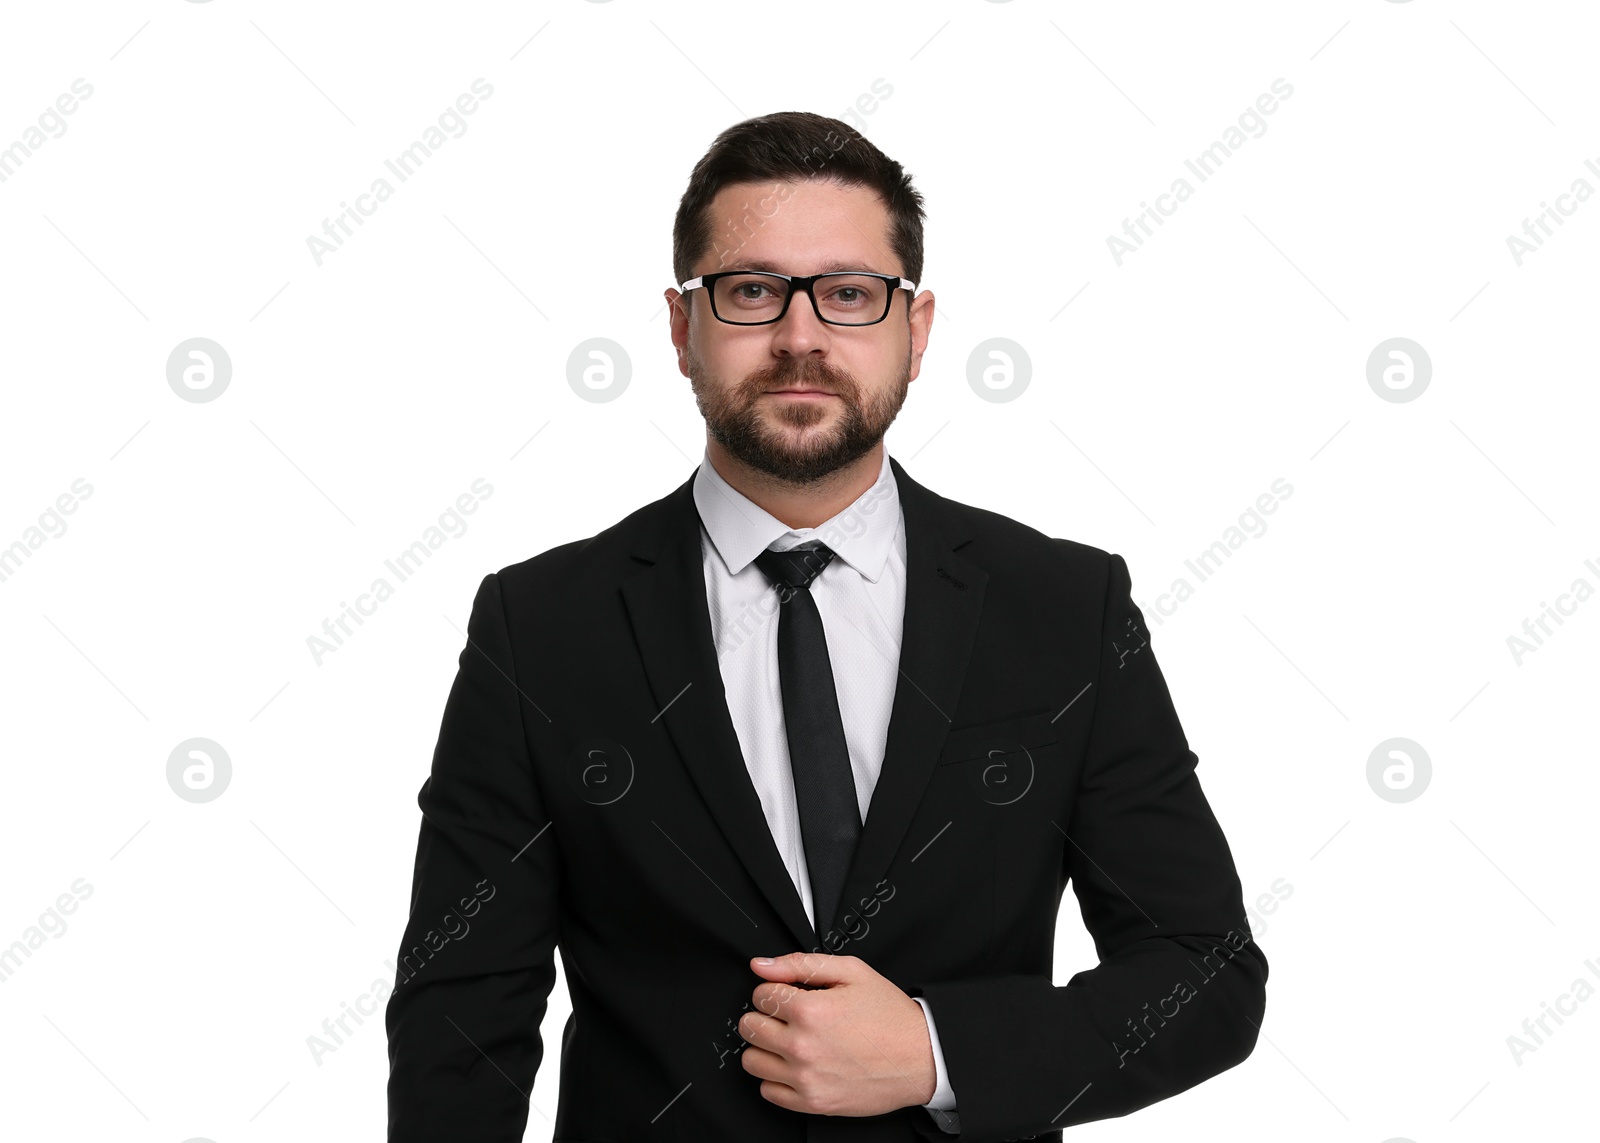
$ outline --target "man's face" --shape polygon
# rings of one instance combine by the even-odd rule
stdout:
[[[908,306],[906,290],[895,290],[888,317],[876,325],[847,327],[820,322],[808,296],[797,292],[782,320],[763,326],[735,326],[714,318],[704,289],[686,296],[670,289],[673,340],[711,437],[740,462],[779,479],[798,484],[811,483],[864,456],[878,445],[904,402],[910,383],[918,374],[932,316],[933,296],[925,290]],[[903,276],[903,268],[890,251],[888,212],[873,190],[815,179],[785,184],[742,184],[725,187],[712,202],[713,244],[692,270],[695,276],[724,270],[759,269],[800,276],[845,268]]]

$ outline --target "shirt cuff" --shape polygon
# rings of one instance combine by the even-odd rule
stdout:
[[[940,1128],[949,1133],[959,1133],[959,1116],[955,1113],[956,1101],[949,1082],[937,1029],[927,1002],[919,997],[912,997],[921,1008],[927,1025],[936,1073],[936,1089],[931,1099],[921,1106],[928,1111]]]

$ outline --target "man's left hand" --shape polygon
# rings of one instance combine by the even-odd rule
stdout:
[[[807,1113],[866,1117],[928,1102],[935,1092],[936,1074],[926,1020],[919,1004],[857,956],[795,952],[776,957],[769,966],[751,961],[751,969],[765,980],[751,992],[755,1012],[747,1012],[738,1020],[738,1032],[748,1044],[741,1054],[744,1070],[761,1078],[761,1097],[786,1109]]]

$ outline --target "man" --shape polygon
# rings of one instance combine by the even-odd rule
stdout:
[[[922,275],[922,201],[900,166],[839,120],[783,112],[727,129],[695,168],[675,221],[671,337],[708,429],[703,463],[678,489],[602,531],[483,578],[428,778],[399,978],[388,1004],[390,1141],[521,1139],[559,944],[574,1012],[563,1030],[555,1140],[1060,1140],[1062,1127],[1134,1111],[1236,1065],[1254,1048],[1268,967],[1248,928],[1231,853],[1207,802],[1120,557],[939,496],[914,481],[882,446],[928,346],[935,298],[915,288]],[[1058,987],[1052,980],[1053,927],[1069,881],[1100,960]]]

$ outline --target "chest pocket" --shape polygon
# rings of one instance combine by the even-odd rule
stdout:
[[[949,765],[997,754],[1014,753],[1020,747],[1030,750],[1057,742],[1057,730],[1054,711],[1044,711],[1035,714],[1009,717],[949,730],[938,761],[939,766]]]

